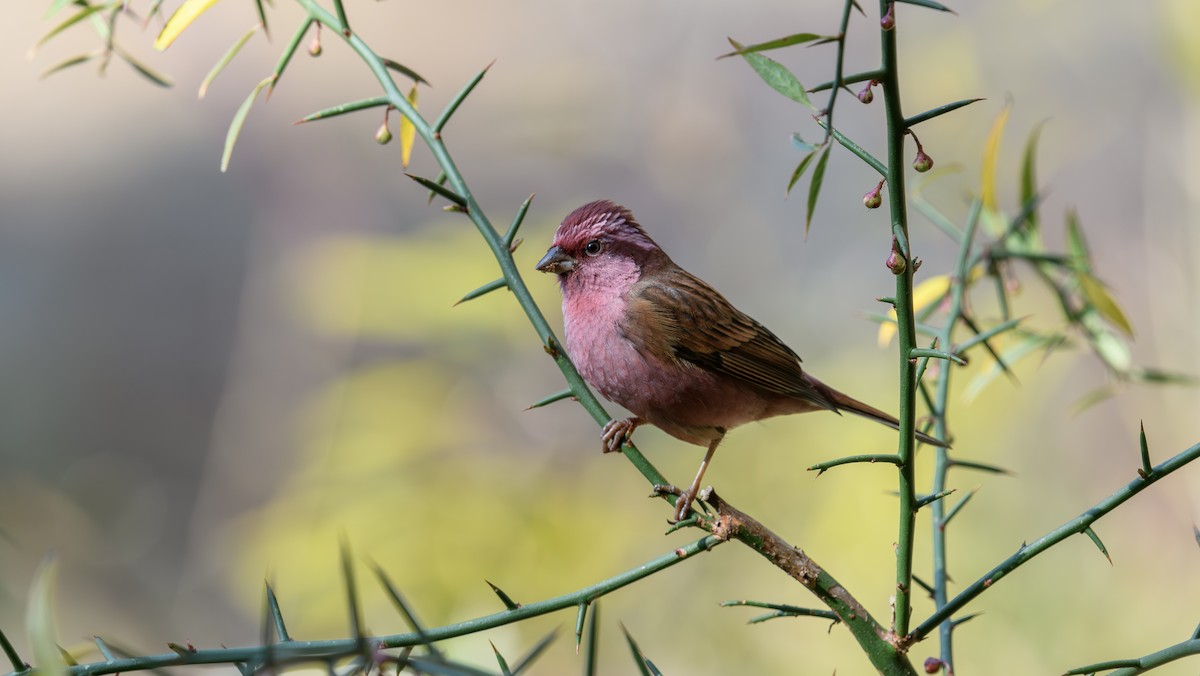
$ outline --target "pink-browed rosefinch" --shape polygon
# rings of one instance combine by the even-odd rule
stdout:
[[[776,416],[822,410],[852,412],[897,429],[898,419],[825,385],[802,370],[800,358],[766,327],[734,307],[712,287],[675,264],[634,219],[630,211],[609,201],[596,201],[578,208],[563,220],[537,270],[556,274],[562,291],[566,350],[585,380],[602,395],[634,413],[634,417],[608,422],[602,433],[604,452],[618,451],[639,424],[653,424],[679,440],[708,447],[692,485],[678,499],[675,520],[684,519],[715,451],[727,431],[739,425]],[[919,440],[942,447],[945,443],[918,432]]]

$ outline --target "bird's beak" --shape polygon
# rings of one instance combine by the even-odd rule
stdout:
[[[552,246],[538,263],[536,268],[540,271],[548,273],[563,274],[572,270],[575,264],[575,260],[558,246]]]

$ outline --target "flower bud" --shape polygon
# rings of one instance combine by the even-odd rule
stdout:
[[[318,57],[322,54],[323,50],[320,39],[319,32],[310,42],[308,49],[308,53],[313,57]]]
[[[932,167],[934,163],[931,157],[924,152],[923,149],[919,149],[913,161],[913,168],[918,172],[923,173],[929,171]]]
[[[882,30],[887,31],[893,30],[895,26],[894,6],[895,2],[889,2],[887,11],[883,16],[880,23]]]
[[[886,261],[886,265],[895,275],[899,275],[905,272],[907,265],[903,256],[897,251],[893,249]]]
[[[942,670],[944,666],[944,662],[938,658],[932,657],[927,657],[923,664],[924,671],[928,674],[935,674]]]
[[[874,188],[864,195],[863,200],[864,206],[869,209],[874,209],[880,207],[882,202],[881,193],[885,181],[881,180]]]
[[[392,134],[385,119],[375,134],[375,141],[381,145],[384,145],[388,143],[392,140]]]
[[[857,94],[857,98],[864,104],[869,104],[873,101],[872,82],[868,82],[868,84]]]

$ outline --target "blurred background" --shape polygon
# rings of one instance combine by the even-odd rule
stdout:
[[[241,100],[269,71],[302,15],[286,1],[270,12],[272,43],[257,35],[199,103],[194,92],[211,65],[256,21],[252,3],[220,3],[164,54],[151,50],[154,33],[123,20],[118,35],[128,50],[176,81],[162,90],[115,61],[103,78],[88,64],[39,80],[41,71],[100,42],[81,24],[26,58],[29,47],[50,28],[41,3],[12,3],[0,52],[0,382],[0,626],[23,650],[25,594],[38,563],[50,552],[60,561],[58,604],[61,641],[70,648],[98,633],[135,651],[163,652],[166,641],[237,645],[257,642],[263,579],[273,581],[294,637],[320,639],[347,633],[337,541],[384,568],[430,625],[501,610],[484,578],[526,603],[570,591],[636,566],[696,537],[695,531],[663,536],[668,510],[622,458],[600,455],[597,426],[573,403],[523,410],[563,384],[511,296],[501,292],[452,308],[464,293],[499,276],[496,265],[465,217],[444,213],[401,173],[398,144],[376,145],[376,111],[293,127],[305,113],[377,93],[367,71],[333,35],[317,60],[299,52],[270,100],[253,108],[226,175],[217,171],[226,128]],[[894,345],[881,349],[868,315],[892,289],[885,213],[860,206],[877,177],[839,148],[833,155],[810,235],[804,235],[804,187],[783,199],[798,154],[789,136],[820,137],[808,111],[769,90],[740,59],[715,60],[731,36],[747,44],[802,31],[835,33],[841,3],[614,2],[353,3],[349,20],[371,46],[428,78],[419,103],[432,116],[487,62],[497,63],[444,133],[452,154],[492,220],[503,228],[526,195],[537,192],[516,258],[553,326],[562,326],[555,280],[532,271],[562,216],[585,201],[608,197],[627,205],[671,255],[787,340],[821,379],[885,409],[896,410]],[[939,208],[959,217],[977,184],[984,137],[1007,100],[1014,105],[1000,161],[1001,200],[1014,212],[1025,137],[1044,122],[1039,164],[1047,239],[1060,247],[1062,213],[1077,207],[1099,269],[1136,326],[1135,363],[1199,374],[1200,128],[1200,6],[1192,0],[1105,4],[1022,0],[1003,3],[952,2],[958,17],[902,6],[898,12],[906,113],[971,96],[987,100],[920,127],[921,141],[938,166],[960,166],[926,191]],[[954,488],[981,490],[951,528],[951,571],[960,588],[1011,553],[1133,479],[1142,419],[1157,462],[1197,442],[1200,393],[1192,388],[1133,386],[1078,414],[1074,405],[1107,377],[1088,353],[1063,351],[1018,365],[1019,386],[1000,379],[950,412],[961,457],[1011,467],[1017,477],[953,473]],[[970,607],[985,614],[956,633],[961,673],[1055,673],[1096,660],[1140,655],[1188,638],[1199,617],[1200,466],[1159,483],[1096,525],[1114,564],[1076,537],[1023,568]],[[730,436],[707,477],[725,497],[803,548],[887,622],[895,533],[894,475],[887,467],[842,467],[816,479],[804,468],[820,459],[893,448],[894,435],[860,420],[813,414],[745,427]],[[716,607],[719,601],[744,598],[814,606],[808,594],[746,548],[731,544],[602,600],[603,673],[632,672],[616,623],[622,621],[664,673],[868,673],[848,634],[821,621],[785,619],[747,627],[751,609]],[[489,639],[512,660],[555,626],[563,635],[534,673],[576,673],[582,665],[571,646],[572,612],[449,642],[451,654],[493,668]],[[702,451],[645,428],[639,446],[675,482],[691,477]],[[882,155],[881,108],[841,96],[837,126]],[[916,214],[912,234],[926,276],[950,269],[952,243]],[[805,84],[830,79],[832,46],[776,52]],[[854,16],[847,72],[877,63],[876,19]],[[406,630],[383,593],[360,579],[369,629],[380,634]],[[1044,328],[1056,322],[1052,301],[1030,286],[1014,310]],[[922,517],[916,571],[928,578],[928,525]],[[418,146],[410,171],[435,177],[434,161]],[[938,651],[933,639],[912,651],[917,662]],[[1196,674],[1195,659],[1161,673]],[[954,380],[961,392],[980,367]]]

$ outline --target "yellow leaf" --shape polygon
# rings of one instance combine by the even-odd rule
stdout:
[[[216,4],[220,0],[185,0],[171,16],[154,42],[154,48],[161,52],[171,45],[174,41],[186,29],[203,13]]]
[[[407,168],[410,161],[416,133],[415,127],[407,117],[402,115],[399,131],[399,135],[402,165],[403,168]],[[418,90],[415,84],[406,97],[414,110],[417,110],[418,96]]]
[[[914,312],[918,312],[933,303],[940,301],[950,289],[951,280],[948,275],[940,275],[928,279],[917,285],[913,291],[913,298]],[[886,347],[897,330],[896,320],[897,316],[894,308],[889,310],[888,317],[893,321],[881,323],[879,331],[878,340],[880,347]],[[972,280],[979,274],[977,268],[972,271]]]
[[[46,558],[37,570],[30,588],[26,617],[27,632],[39,674],[46,676],[67,676],[66,666],[57,642],[54,614],[54,605],[57,571],[57,562],[52,558]]]
[[[987,140],[981,168],[981,187],[980,192],[982,204],[985,210],[992,213],[998,212],[996,194],[996,167],[1003,134],[1011,108],[1011,104],[1007,104],[995,119]]]
[[[1119,305],[1100,281],[1090,274],[1080,273],[1078,277],[1081,285],[1081,289],[1088,302],[1107,320],[1114,326],[1131,338],[1134,333],[1133,328],[1127,317]]]

